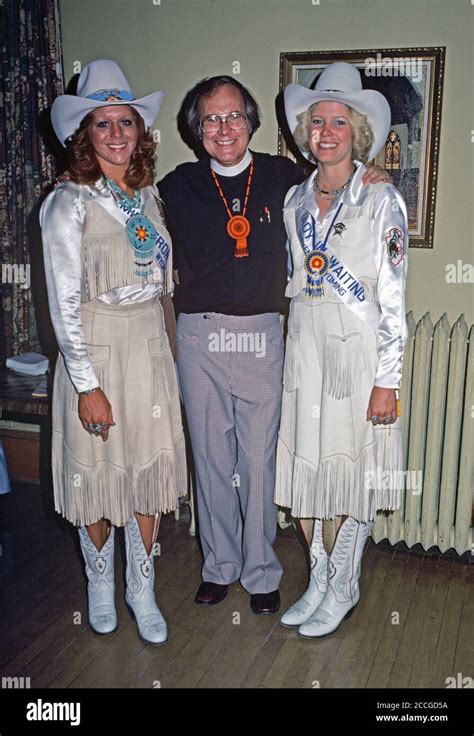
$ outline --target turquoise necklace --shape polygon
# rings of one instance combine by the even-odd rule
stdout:
[[[157,242],[158,234],[155,227],[149,218],[144,215],[145,203],[141,201],[141,194],[139,189],[135,189],[133,198],[129,197],[113,180],[104,175],[105,184],[111,192],[116,203],[128,216],[126,224],[126,233],[128,242],[134,253],[134,273],[139,276],[146,277],[153,273],[153,251]]]

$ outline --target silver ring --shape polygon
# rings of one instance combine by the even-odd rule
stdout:
[[[387,425],[392,423],[392,416],[390,415],[386,415],[383,419],[382,421],[384,425]]]
[[[377,415],[373,415],[372,417],[371,415],[371,421],[373,425],[376,425],[379,421],[379,417]]]
[[[103,427],[103,425],[99,423],[89,423],[87,426],[88,431],[93,432],[98,432],[102,431]]]

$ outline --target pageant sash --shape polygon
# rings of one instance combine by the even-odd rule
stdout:
[[[364,286],[344,264],[331,248],[328,242],[329,236],[343,205],[341,201],[323,239],[318,236],[316,223],[314,217],[302,207],[294,208],[296,229],[297,235],[304,254],[304,266],[307,276],[307,282],[305,286],[305,294],[313,298],[319,298],[324,295],[324,289],[329,287],[334,295],[377,333],[380,321],[380,309],[375,301],[367,301]]]

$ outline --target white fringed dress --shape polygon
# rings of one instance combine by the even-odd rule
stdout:
[[[389,426],[374,426],[365,418],[373,385],[394,389],[400,387],[403,352],[406,336],[404,289],[406,280],[408,235],[405,203],[397,190],[390,184],[363,185],[361,180],[366,167],[357,162],[357,170],[340,200],[333,203],[320,223],[312,185],[315,171],[306,182],[289,190],[285,203],[284,214],[293,268],[286,292],[291,301],[284,372],[284,390],[277,453],[276,503],[289,508],[295,517],[332,518],[336,515],[349,515],[359,521],[373,520],[377,509],[391,510],[399,507],[402,481],[402,449],[399,421]],[[318,236],[324,235],[332,222],[328,243],[332,257],[322,298],[312,298],[305,293],[307,278],[304,263],[302,223],[309,216],[314,217]],[[350,291],[361,299],[351,309],[337,293]],[[333,216],[342,201],[336,222]]]
[[[187,482],[185,450],[176,372],[165,327],[160,297],[172,291],[172,257],[169,253],[166,269],[157,265],[147,277],[137,275],[134,254],[128,243],[125,228],[128,216],[117,206],[109,190],[98,181],[94,187],[64,181],[48,196],[42,206],[41,219],[47,287],[51,317],[60,351],[56,368],[53,395],[52,469],[56,510],[74,524],[81,526],[91,524],[103,518],[118,526],[124,525],[135,512],[151,515],[176,509],[180,495],[185,495]],[[78,412],[78,393],[98,386],[103,390],[111,404],[115,426],[111,426],[107,442],[83,429]],[[145,213],[171,251],[171,241],[157,204],[158,192],[153,186],[141,189]]]

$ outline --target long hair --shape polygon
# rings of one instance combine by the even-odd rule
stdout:
[[[250,138],[260,126],[260,111],[256,101],[248,89],[233,77],[224,75],[204,79],[195,85],[195,87],[188,92],[183,102],[182,109],[182,114],[184,117],[188,128],[195,143],[200,142],[201,136],[201,131],[199,123],[201,115],[200,112],[200,102],[203,97],[207,98],[212,97],[216,90],[225,85],[233,85],[241,94],[244,101]]]
[[[89,129],[93,119],[93,111],[84,117],[78,129],[66,142],[66,146],[70,162],[69,168],[72,181],[81,184],[94,184],[102,175],[102,171],[91,141]],[[129,106],[131,114],[137,126],[138,134],[137,144],[130,161],[124,180],[126,184],[132,188],[138,188],[150,185],[154,183],[155,151],[156,145],[150,131],[145,130],[145,125],[143,119],[133,107]]]

